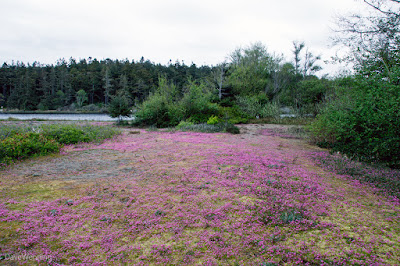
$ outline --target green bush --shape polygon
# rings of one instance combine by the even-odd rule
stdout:
[[[179,105],[175,105],[169,102],[167,98],[159,93],[155,92],[157,93],[152,94],[139,106],[138,110],[135,115],[135,119],[132,125],[145,126],[151,126],[153,125],[157,127],[173,127],[177,125],[183,118],[183,111]]]
[[[185,120],[195,123],[206,123],[210,116],[218,114],[218,105],[210,102],[211,100],[212,94],[204,84],[196,84],[193,82],[189,82],[188,87],[183,95],[184,96],[179,96],[177,89],[174,85],[170,84],[162,77],[159,82],[159,86],[155,93],[151,94],[139,107],[139,109],[136,113],[133,125],[140,126],[149,126],[153,125],[157,127],[174,127],[179,124],[180,121]]]
[[[82,142],[100,142],[104,140],[112,137],[120,133],[120,130],[110,127],[101,126],[81,125],[60,125],[57,124],[53,125],[43,125],[41,128],[42,134],[48,138],[52,138],[61,144],[74,144]]]
[[[45,155],[59,151],[60,147],[64,144],[72,144],[82,142],[99,142],[112,137],[120,133],[120,130],[111,127],[84,125],[60,125],[54,124],[52,125],[43,125],[39,127],[29,127],[25,125],[21,126],[2,126],[0,129],[0,166],[2,167],[9,164],[14,161],[28,158],[34,156]]]
[[[254,118],[257,116],[259,116],[262,108],[262,105],[255,96],[250,97],[244,96],[237,96],[236,99],[236,103],[240,110],[242,112],[248,116],[252,118]]]
[[[219,116],[220,120],[227,121],[228,123],[235,124],[239,124],[248,122],[249,118],[247,115],[240,111],[240,109],[236,106],[232,107],[219,107]]]
[[[278,117],[280,113],[279,107],[276,103],[268,102],[268,99],[265,94],[258,94],[260,95],[249,96],[251,97],[237,96],[236,98],[236,102],[239,109],[242,113],[242,116],[246,116],[250,118],[254,118],[258,117],[259,118]]]
[[[218,105],[214,103],[211,103],[212,95],[211,91],[203,84],[195,84],[194,82],[190,82],[187,90],[183,97],[180,101],[180,105],[181,105],[184,111],[185,120],[186,118],[195,123],[206,123],[211,115],[218,115]]]
[[[278,104],[269,102],[263,105],[261,110],[260,113],[260,117],[263,118],[278,118],[280,114],[280,109],[278,105]]]
[[[32,131],[32,128],[27,126],[23,126],[7,125],[2,125],[0,128],[0,140],[3,140],[9,137],[11,137],[15,135],[16,134],[27,133]]]
[[[224,130],[225,132],[233,134],[240,134],[240,129],[236,126],[232,124],[228,123],[226,125],[225,123]]]
[[[368,79],[358,79],[353,88],[340,92],[334,100],[327,104],[315,121],[310,127],[315,142],[320,145],[362,160],[369,161],[376,161],[384,163],[391,167],[400,168],[400,91],[397,86],[383,80],[370,78]]]
[[[9,137],[0,141],[0,165],[6,165],[10,163],[15,160],[19,160],[28,158],[33,156],[40,155],[45,155],[59,151],[60,145],[58,142],[53,139],[46,138],[43,134],[35,133],[30,132],[30,133],[15,134],[11,137]]]
[[[186,121],[181,121],[176,127],[176,129],[181,130],[179,129],[190,127],[194,125],[194,123]]]
[[[86,133],[82,130],[78,128],[71,126],[48,126],[50,127],[45,127],[43,128],[44,130],[43,134],[49,138],[51,138],[62,144],[75,144],[81,142],[89,142],[90,140],[89,136],[85,134]]]
[[[209,118],[207,122],[207,124],[212,125],[218,124],[219,120],[217,116],[213,116],[209,117]]]

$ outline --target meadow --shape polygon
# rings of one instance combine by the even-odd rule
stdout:
[[[365,173],[339,169],[328,151],[311,145],[297,136],[303,132],[299,127],[257,125],[240,125],[241,134],[191,132],[135,129],[124,129],[122,134],[99,143],[81,143],[65,144],[60,148],[60,152],[15,163],[0,171],[0,259],[6,263],[21,255],[28,255],[32,258],[18,263],[49,265],[117,265],[121,264],[140,265],[379,265],[396,265],[400,257],[400,204],[398,191],[374,184],[371,179],[363,180]],[[390,170],[394,180],[400,176],[395,170]]]

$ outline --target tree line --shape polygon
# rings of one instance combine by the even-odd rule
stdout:
[[[153,63],[143,58],[138,62],[126,60],[113,60],[109,59],[99,60],[91,58],[78,60],[70,57],[69,61],[61,59],[54,65],[44,65],[36,62],[27,65],[22,62],[4,63],[0,69],[0,89],[1,95],[0,104],[8,109],[31,110],[68,110],[89,105],[93,108],[97,106],[103,106],[108,104],[111,96],[115,95],[118,90],[126,90],[131,98],[142,102],[157,85],[159,75],[164,76],[179,86],[186,82],[188,78],[199,79],[206,77],[211,72],[211,68],[207,66],[198,67],[194,64],[189,66],[179,62],[171,63],[167,66]]]
[[[37,62],[30,64],[25,64],[21,62],[4,63],[0,69],[0,105],[10,110],[48,110],[71,111],[78,109],[85,111],[105,110],[113,96],[122,95],[127,96],[131,105],[137,105],[145,100],[158,87],[160,78],[165,78],[175,86],[181,95],[190,86],[191,82],[202,82],[214,96],[213,101],[231,106],[239,96],[263,98],[268,101],[278,101],[284,105],[289,105],[301,108],[306,104],[322,99],[323,90],[315,93],[314,100],[304,98],[305,83],[310,83],[305,87],[321,80],[314,75],[321,68],[316,64],[320,57],[312,55],[305,47],[304,43],[294,41],[293,62],[284,62],[283,57],[268,52],[266,46],[261,43],[255,43],[248,46],[239,48],[228,55],[226,61],[214,66],[198,66],[192,63],[190,66],[178,61],[174,63],[170,61],[167,65],[157,64],[143,58],[139,61],[105,59],[99,60],[91,58],[77,60],[71,57],[68,62],[64,59],[59,59],[55,65],[44,65]],[[322,78],[323,83],[328,82]]]

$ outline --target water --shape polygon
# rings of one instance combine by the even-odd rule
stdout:
[[[14,114],[0,113],[0,120],[4,120],[10,118],[18,119],[23,120],[39,119],[42,120],[63,120],[92,121],[116,121],[117,119],[118,118],[113,118],[106,114]]]

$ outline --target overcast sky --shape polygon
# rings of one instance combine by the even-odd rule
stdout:
[[[183,60],[185,64],[214,65],[224,60],[229,53],[240,46],[244,47],[258,41],[266,45],[268,51],[283,54],[290,60],[293,40],[304,41],[312,53],[322,55],[323,59],[327,59],[334,54],[334,49],[329,48],[329,38],[335,14],[343,14],[365,7],[359,1],[347,0],[173,0],[8,0],[0,0],[0,39],[0,62],[22,61],[26,63],[36,61],[46,64],[53,64],[60,58],[73,58],[121,59],[138,60],[143,57],[157,63],[166,64],[170,61]]]

